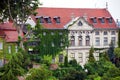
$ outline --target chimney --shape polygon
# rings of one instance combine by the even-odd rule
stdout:
[[[87,22],[87,14],[85,12],[83,15],[83,17]]]

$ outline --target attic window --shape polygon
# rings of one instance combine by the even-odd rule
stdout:
[[[109,23],[112,23],[112,17],[107,17],[109,18],[105,18],[107,19]]]
[[[105,23],[104,17],[100,17],[99,19],[101,23]]]
[[[40,23],[44,23],[44,21],[43,16],[37,16],[36,19],[37,21],[39,18]]]
[[[78,26],[82,26],[83,24],[80,20],[78,23]]]
[[[97,23],[97,21],[96,17],[91,17],[91,20],[94,22],[92,23]]]
[[[47,17],[49,16],[45,17],[44,18],[47,24],[48,23],[53,23],[51,21],[51,17]]]
[[[43,17],[41,17],[39,18],[40,22],[40,23],[44,23],[44,21]]]
[[[54,16],[54,19],[56,23],[60,23],[60,17],[56,16],[55,18]]]

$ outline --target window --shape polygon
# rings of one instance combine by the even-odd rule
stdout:
[[[83,24],[80,20],[78,23],[78,26],[82,26]]]
[[[52,41],[51,45],[53,48],[55,46],[53,42]]]
[[[60,23],[60,17],[54,17],[54,19],[56,23]]]
[[[114,45],[115,45],[116,39],[116,37],[111,37],[111,40]]]
[[[63,54],[60,54],[59,57],[59,62],[63,62]]]
[[[111,31],[111,35],[115,35],[115,31]]]
[[[70,43],[71,46],[75,46],[75,37],[73,36],[71,36]]]
[[[86,62],[88,62],[89,58],[89,52],[87,52],[86,55]]]
[[[8,46],[8,53],[11,53],[11,46]]]
[[[75,53],[71,53],[71,58],[74,58],[75,60]]]
[[[106,37],[104,37],[104,46],[107,46],[108,44],[108,38]]]
[[[15,51],[17,54],[18,50],[18,46],[15,46]]]
[[[104,18],[99,18],[99,19],[101,23],[105,23],[105,22]]]
[[[112,17],[108,17],[107,19],[109,23],[110,23],[114,22],[112,21]]]
[[[42,17],[39,18],[40,22],[40,23],[44,23],[44,18]]]
[[[95,45],[98,46],[100,46],[100,38],[98,37],[96,37],[95,41]]]
[[[82,36],[78,36],[78,45],[81,46],[82,46]]]
[[[95,53],[96,61],[100,60],[99,59],[99,53]]]
[[[52,58],[52,63],[55,63],[55,57]]]
[[[83,62],[83,54],[82,53],[78,53],[79,62]]]
[[[86,46],[90,46],[90,37],[88,36],[86,36]]]
[[[96,30],[95,35],[99,35],[99,31],[97,31]]]
[[[46,22],[47,23],[53,23],[51,21],[51,17],[46,17],[44,18]]]
[[[46,32],[43,32],[44,37],[46,34]]]
[[[0,49],[3,49],[3,44],[4,43],[0,42]]]
[[[108,34],[107,31],[104,31],[104,35],[107,35]]]
[[[97,21],[96,17],[92,17],[91,20],[94,22],[92,23],[97,23]]]

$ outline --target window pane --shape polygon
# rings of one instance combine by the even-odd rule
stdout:
[[[112,30],[111,35],[115,35],[115,31],[113,31]]]
[[[99,35],[99,31],[97,31],[96,30],[95,35]]]
[[[107,46],[108,44],[108,38],[106,37],[104,37],[104,46]]]
[[[0,49],[3,49],[3,44],[4,43],[0,42]]]
[[[83,54],[81,53],[78,54],[79,62],[82,62],[83,60]]]
[[[116,38],[117,37],[112,37],[111,40],[115,46]]]
[[[96,37],[95,44],[96,46],[100,46],[100,38],[98,37]]]
[[[75,53],[71,53],[71,58],[75,58]]]
[[[60,54],[59,57],[59,62],[63,62],[63,54]]]
[[[104,31],[104,35],[107,35],[107,31]]]

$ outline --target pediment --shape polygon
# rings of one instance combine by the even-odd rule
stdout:
[[[80,17],[76,19],[71,22],[72,23],[68,25],[68,30],[93,30],[93,26],[88,23],[84,18],[82,18]]]

